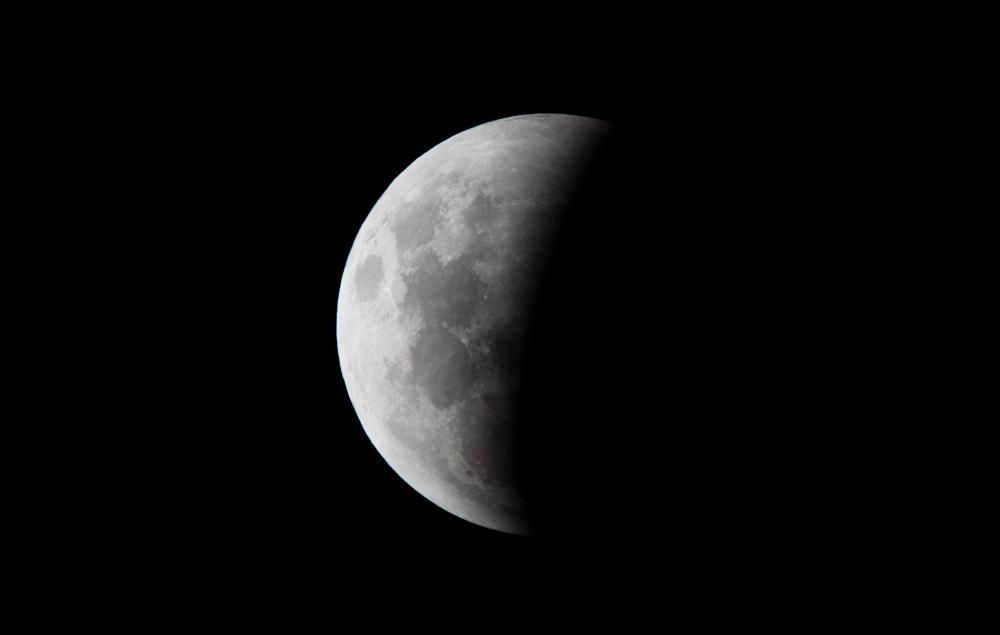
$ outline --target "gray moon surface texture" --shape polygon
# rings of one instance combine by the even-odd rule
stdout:
[[[387,464],[408,484],[436,505],[472,523],[510,533],[531,534],[531,519],[514,470],[513,416],[519,353],[522,349],[538,274],[550,242],[592,151],[611,128],[608,123],[590,118],[552,113],[503,118],[466,130],[442,142],[417,159],[392,182],[363,223],[348,257],[338,297],[337,340],[341,367],[348,393],[366,433]]]

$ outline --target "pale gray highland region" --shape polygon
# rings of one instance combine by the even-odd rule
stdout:
[[[519,357],[534,289],[549,241],[594,149],[611,128],[606,122],[579,116],[543,114],[506,118],[478,126],[447,139],[416,160],[393,181],[362,224],[347,261],[338,299],[337,336],[341,367],[350,398],[371,441],[393,470],[418,492],[442,508],[473,523],[507,532],[525,534],[532,530],[523,495],[514,480],[511,430]]]

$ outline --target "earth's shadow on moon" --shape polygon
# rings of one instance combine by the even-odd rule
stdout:
[[[640,228],[636,222],[644,213],[633,206],[639,198],[640,174],[630,168],[628,130],[616,124],[581,172],[579,185],[563,212],[538,283],[537,296],[525,303],[529,308],[514,420],[519,489],[525,493],[532,526],[532,538],[579,536],[593,531],[615,513],[611,508],[624,497],[614,490],[620,483],[625,447],[640,426],[627,401],[616,403],[612,412],[615,376],[635,373],[638,369],[616,366],[632,354],[615,356],[615,351],[639,345],[636,331],[623,332],[624,323],[649,309],[649,297],[632,296],[638,279],[645,279],[643,254],[632,252],[626,245]]]
[[[832,514],[845,499],[832,495],[845,472],[831,467],[829,446],[843,424],[824,391],[837,383],[822,371],[823,360],[835,359],[836,326],[809,302],[810,293],[832,292],[816,274],[824,245],[821,232],[810,233],[808,200],[789,196],[789,176],[808,172],[810,166],[791,166],[793,158],[755,167],[760,146],[731,134],[731,128],[705,126],[670,135],[619,125],[587,172],[554,241],[531,315],[520,377],[517,410],[518,467],[534,524],[534,536],[568,555],[597,544],[616,545],[604,555],[614,558],[669,541],[689,564],[781,552],[806,544],[838,521]],[[786,218],[802,224],[797,234],[778,230]]]
[[[753,376],[742,350],[753,344],[754,317],[746,314],[739,269],[752,261],[751,247],[742,246],[745,236],[717,224],[718,215],[701,210],[703,192],[724,191],[704,165],[715,160],[711,155],[681,154],[673,163],[650,160],[663,151],[643,130],[619,124],[588,168],[554,239],[531,313],[520,378],[516,422],[518,469],[533,521],[533,536],[569,547],[594,540],[616,540],[618,545],[647,544],[663,535],[704,545],[714,542],[711,536],[746,511],[749,476],[758,467],[744,449],[753,446],[741,409],[754,403],[741,374]],[[729,200],[728,193],[704,207]]]
[[[691,537],[707,529],[697,521],[713,503],[714,479],[721,479],[726,442],[712,443],[713,429],[697,423],[698,403],[722,403],[713,390],[713,360],[727,347],[727,339],[714,325],[716,309],[711,260],[720,254],[706,216],[690,213],[705,174],[695,157],[682,157],[669,175],[662,172],[665,162],[650,160],[664,151],[638,128],[618,124],[588,167],[553,242],[532,308],[520,377],[516,422],[518,469],[527,496],[534,537],[570,549],[593,540],[614,540],[623,547],[631,541],[641,544],[662,534]]]

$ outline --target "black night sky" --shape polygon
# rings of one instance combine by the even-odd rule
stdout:
[[[791,576],[848,552],[857,527],[844,509],[853,478],[836,457],[864,435],[853,398],[862,380],[841,370],[858,353],[860,269],[837,249],[864,226],[854,167],[833,150],[850,143],[852,101],[809,79],[824,72],[818,63],[661,44],[647,31],[634,46],[612,55],[610,40],[596,38],[588,49],[559,45],[531,56],[472,57],[474,49],[382,59],[312,32],[189,53],[154,53],[83,87],[73,98],[98,105],[85,142],[113,157],[114,209],[129,210],[120,241],[130,258],[105,265],[122,286],[115,327],[128,342],[113,389],[124,417],[97,440],[106,455],[83,522],[122,518],[111,534],[136,557],[136,570],[169,570],[247,590],[284,581],[284,593],[309,603],[342,582],[364,589],[422,585],[420,571],[472,589],[496,586],[536,599],[550,583],[587,595],[641,575],[672,575],[672,584],[695,588],[722,571],[737,577],[780,564]],[[341,274],[358,227],[394,177],[434,144],[475,125],[511,115],[548,112],[582,115],[613,121],[618,130],[598,162],[553,250],[531,336],[521,404],[525,463],[543,530],[537,537],[516,537],[477,527],[435,507],[394,474],[369,442],[349,402],[336,355],[336,305]],[[653,602],[661,591],[643,585],[634,596]]]
[[[756,426],[791,415],[796,394],[812,389],[793,370],[799,350],[787,341],[811,307],[787,303],[789,291],[807,283],[803,270],[783,268],[784,256],[810,247],[784,243],[779,210],[795,197],[786,162],[768,169],[769,127],[744,107],[734,115],[729,100],[747,97],[736,90],[640,103],[615,84],[504,83],[505,91],[471,91],[436,99],[434,89],[374,92],[354,102],[332,82],[316,86],[294,73],[276,73],[226,91],[197,130],[208,135],[185,170],[212,181],[204,192],[221,200],[202,199],[185,214],[193,232],[206,237],[206,257],[217,258],[197,287],[208,323],[197,328],[209,354],[192,360],[220,408],[199,414],[186,424],[213,456],[224,456],[200,501],[230,530],[245,521],[307,550],[307,545],[349,545],[400,539],[459,554],[477,550],[576,549],[580,543],[597,552],[660,544],[668,536],[707,545],[726,536],[732,523],[749,524],[738,533],[745,538],[777,502],[769,453],[779,431],[761,432]],[[357,229],[388,183],[416,157],[450,135],[501,116],[555,111],[616,121],[620,128],[557,246],[532,344],[524,418],[540,422],[530,453],[549,534],[532,540],[481,529],[439,510],[395,476],[365,437],[347,397],[336,356],[335,315],[339,277]],[[797,484],[785,483],[789,498],[800,495]]]

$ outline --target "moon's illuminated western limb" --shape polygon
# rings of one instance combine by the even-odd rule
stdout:
[[[492,121],[455,135],[417,159],[393,181],[363,223],[347,260],[338,298],[337,337],[341,367],[351,401],[369,438],[394,471],[417,491],[442,508],[473,523],[512,533],[530,533],[530,519],[512,473],[511,421],[518,370],[516,360],[523,338],[534,282],[559,215],[568,203],[589,155],[610,127],[604,121],[568,115],[529,115]]]

